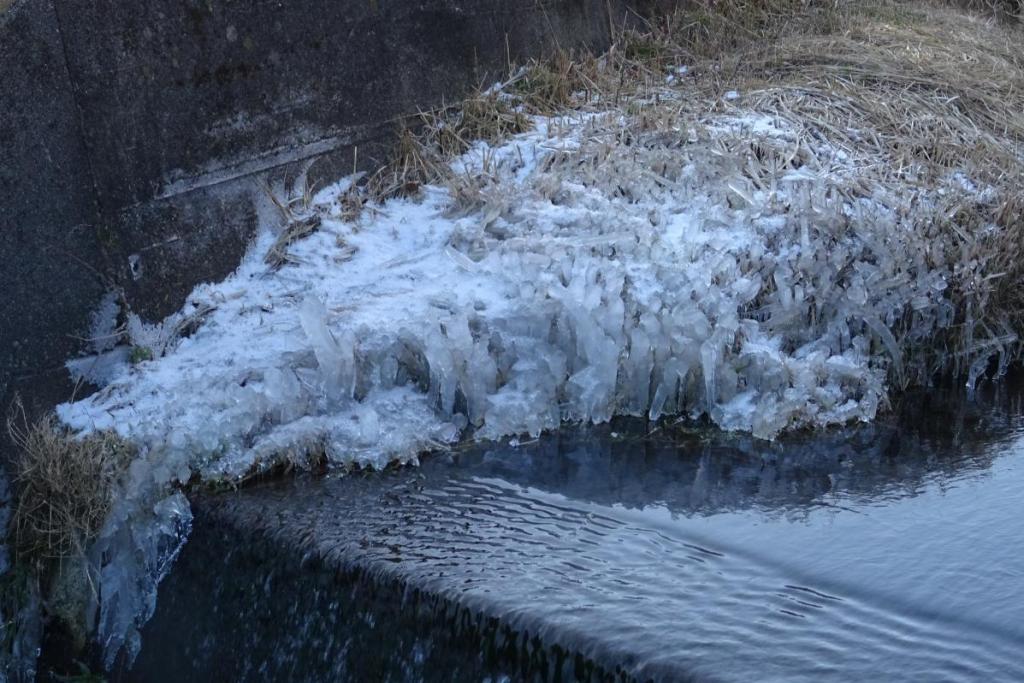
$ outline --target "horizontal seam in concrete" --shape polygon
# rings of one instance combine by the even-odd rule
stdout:
[[[301,146],[297,153],[294,147],[284,146],[263,154],[251,160],[228,165],[207,173],[170,182],[154,198],[133,203],[125,208],[129,209],[144,205],[152,201],[177,197],[276,169],[281,167],[315,158],[340,149],[381,138],[384,134],[385,127],[394,123],[395,119],[385,123],[351,129],[348,133],[327,137]]]

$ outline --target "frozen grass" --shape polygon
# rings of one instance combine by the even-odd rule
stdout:
[[[456,107],[426,113],[421,115],[424,126],[424,133],[442,157],[450,159],[465,153],[477,141],[493,143],[527,131],[531,124],[527,116],[521,111],[498,88],[474,94],[464,100]]]
[[[966,180],[976,192],[953,191],[917,216],[917,227],[937,245],[934,265],[957,263],[948,281],[955,319],[926,343],[901,323],[892,328],[909,371],[891,379],[899,386],[928,383],[940,374],[966,378],[973,386],[996,350],[1001,368],[1021,351],[1015,336],[1024,321],[1024,147],[1024,63],[1021,25],[993,19],[993,11],[968,14],[947,4],[890,2],[840,3],[799,0],[719,0],[691,4],[651,23],[645,31],[623,31],[611,51],[601,57],[560,52],[548,60],[528,63],[505,84],[505,103],[514,98],[524,110],[549,116],[568,109],[602,111],[612,106],[636,117],[641,128],[658,127],[666,113],[678,120],[737,105],[722,102],[723,96],[743,93],[742,108],[784,121],[812,144],[824,143],[845,155],[846,163],[862,169],[861,182],[892,189],[934,186],[952,175]],[[403,189],[414,192],[428,182],[446,184],[460,210],[479,208],[489,174],[486,162],[478,175],[453,174],[448,162],[466,146],[437,145],[437,132],[446,129],[429,120],[425,134],[404,139],[399,168],[412,171]],[[974,8],[993,10],[1008,3],[973,3]]]
[[[318,216],[308,216],[303,218],[291,220],[281,232],[277,239],[268,252],[265,258],[266,263],[275,269],[279,268],[289,263],[295,263],[288,251],[289,246],[302,239],[314,233],[320,226],[320,220]]]
[[[734,88],[748,93],[743,104],[802,126],[810,139],[826,140],[862,165],[874,164],[870,182],[891,187],[928,186],[953,172],[986,190],[978,193],[950,193],[935,213],[920,215],[917,229],[933,234],[938,258],[952,270],[948,283],[956,320],[930,340],[908,335],[903,324],[893,328],[916,372],[903,379],[925,384],[940,370],[966,377],[973,384],[996,348],[1003,357],[1020,355],[1018,332],[1024,319],[1024,163],[1024,53],[1019,49],[1024,35],[1019,24],[1000,23],[984,15],[966,14],[947,5],[922,3],[845,3],[840,10],[828,3],[813,3],[802,19],[786,20],[777,13],[758,14],[749,9],[766,3],[713,3],[719,11],[747,7],[739,30],[723,32],[736,37],[723,46],[693,30],[686,13],[657,34],[659,40],[694,54],[706,54],[716,61],[696,65],[696,82],[712,89]],[[718,16],[716,24],[738,25],[731,16]]]
[[[367,182],[368,197],[378,203],[392,198],[414,196],[425,186],[438,179],[443,173],[437,151],[429,148],[429,141],[419,137],[410,127],[404,127],[400,132],[389,162],[380,168]]]
[[[112,510],[101,539],[108,556],[102,579],[109,595],[145,594],[189,516],[182,500],[167,496],[173,484],[192,480],[238,482],[275,465],[385,466],[464,439],[540,433],[567,420],[602,421],[618,414],[698,418],[770,439],[784,430],[872,419],[896,390],[947,374],[972,384],[1019,358],[1024,306],[1023,71],[1020,27],[929,3],[708,0],[657,20],[644,31],[622,31],[607,55],[563,54],[513,70],[503,87],[477,93],[460,106],[422,113],[401,133],[391,162],[374,175],[280,202],[282,225],[261,235],[250,256],[226,282],[197,287],[184,311],[155,326],[129,316],[125,338],[153,358],[108,374],[102,392],[59,409],[61,420],[85,434],[113,430],[140,448],[122,501]],[[103,616],[104,632],[119,646],[151,603],[127,597]]]
[[[236,397],[192,409],[148,397],[188,393],[188,373],[173,378],[155,368],[124,377],[97,398],[62,413],[78,428],[117,428],[153,449],[177,451],[207,476],[238,477],[284,457],[302,462],[305,450],[334,452],[334,462],[363,461],[375,443],[361,432],[354,450],[343,443],[352,436],[326,422],[370,420],[367,395],[410,387],[424,393],[412,402],[430,428],[406,442],[399,439],[371,459],[376,465],[465,433],[498,436],[556,426],[561,419],[606,419],[615,413],[708,415],[719,424],[771,437],[784,429],[871,418],[892,390],[950,375],[974,384],[986,371],[998,375],[1018,356],[1024,297],[1021,140],[1024,135],[1024,70],[1016,45],[1021,29],[936,4],[875,2],[849,8],[829,2],[733,0],[692,4],[640,31],[625,31],[603,56],[563,54],[515,69],[502,87],[476,93],[459,106],[424,113],[399,136],[392,162],[360,185],[355,177],[332,191],[278,203],[287,222],[268,250],[267,263],[288,281],[286,299],[248,266],[237,275],[262,284],[232,293],[199,290],[191,306],[205,315],[232,299],[284,329],[297,311],[304,336],[293,351],[273,350],[278,360],[230,353],[233,363],[251,363],[245,385],[265,393],[258,406]],[[388,319],[389,264],[422,261],[430,250],[458,266],[445,274],[447,288],[467,286],[490,258],[506,260],[485,286],[500,290],[518,278],[519,297],[445,303],[485,356],[482,384],[436,355],[437,347],[457,344],[435,306],[408,305],[397,319]],[[668,253],[706,266],[713,290],[693,290],[690,299],[726,296],[725,310],[702,301],[699,318],[709,331],[686,337],[703,354],[675,367],[690,352],[673,339],[663,307],[679,293],[663,291],[675,276],[657,271],[657,306],[637,299],[636,269],[656,266],[673,212],[689,216],[682,242],[721,227],[734,243],[673,244]],[[514,333],[500,329],[509,324],[533,329],[519,345],[545,357],[550,375],[530,421],[501,417],[516,401],[495,398],[517,386],[514,368],[537,360],[499,350]],[[571,309],[580,302],[596,317],[603,308],[626,308],[627,320],[598,324],[612,346],[607,350],[584,349],[592,332]],[[571,295],[535,286],[548,275],[530,261],[547,259],[570,292],[574,268],[590,269],[592,281]],[[785,367],[769,382],[744,354],[757,337]],[[340,297],[359,301],[352,316],[310,312],[311,276],[320,306]],[[224,429],[202,429],[189,415],[217,415],[231,406]],[[526,324],[480,312],[511,305],[534,317]],[[377,300],[344,293],[364,278],[382,290]],[[174,355],[178,337],[148,330],[161,339],[157,356]],[[311,363],[340,365],[318,379],[301,377]],[[638,367],[630,355],[643,342],[653,354]],[[609,264],[592,254],[598,243],[619,255]],[[860,368],[859,380],[833,375],[849,362]],[[813,371],[814,382],[795,367],[839,357]],[[442,341],[414,329],[416,325],[441,325]],[[647,314],[659,318],[638,337],[631,331]],[[732,280],[751,284],[750,296],[728,289]],[[347,388],[337,386],[339,371],[360,379]],[[633,234],[631,246],[611,245],[624,234]],[[620,292],[594,292],[621,279]],[[312,343],[313,357],[292,355]],[[425,301],[426,287],[405,298]],[[301,408],[281,409],[282,395]],[[298,371],[298,385],[279,378]],[[825,356],[809,362],[814,344]]]
[[[51,415],[30,424],[17,400],[6,424],[15,453],[9,465],[15,491],[15,502],[9,528],[14,560],[0,582],[0,658],[0,672],[18,680],[33,669],[44,622],[60,621],[82,646],[98,621],[108,667],[123,644],[137,647],[137,628],[151,615],[155,605],[155,587],[165,575],[185,540],[192,519],[183,495],[151,486],[148,470],[140,472],[139,445],[110,430],[75,433]]]

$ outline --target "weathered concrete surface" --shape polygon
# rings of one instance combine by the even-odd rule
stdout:
[[[0,329],[0,396],[16,389],[43,396],[42,406],[68,396],[61,363],[79,348],[91,312],[106,289],[123,288],[133,309],[152,319],[174,312],[197,282],[222,278],[235,268],[256,226],[264,179],[294,180],[308,171],[313,179],[327,181],[352,168],[354,148],[364,168],[380,160],[381,141],[393,133],[401,116],[459,97],[470,86],[488,81],[513,61],[554,47],[603,47],[609,40],[610,15],[625,16],[625,0],[362,0],[226,1],[193,0],[18,0],[0,15]],[[50,391],[37,391],[42,377],[56,382]]]
[[[81,346],[74,335],[86,329],[90,313],[104,290],[99,273],[105,269],[95,233],[97,215],[88,157],[79,132],[79,125],[52,0],[35,0],[18,3],[0,15],[0,407],[7,405],[2,396],[16,389],[51,400],[63,396],[63,359]]]
[[[434,0],[430,2],[350,0],[346,2],[225,2],[149,0],[127,4],[113,0],[56,0],[82,121],[83,135],[92,162],[100,210],[111,229],[109,246],[119,282],[126,282],[132,308],[153,318],[170,314],[197,281],[221,278],[234,267],[255,224],[254,212],[240,208],[252,204],[253,176],[272,170],[295,178],[312,161],[333,156],[332,167],[352,168],[351,148],[392,133],[399,117],[460,95],[470,85],[493,77],[512,59],[541,51],[555,42],[600,47],[608,38],[607,4],[593,0],[568,0],[539,4],[534,0]],[[373,156],[362,154],[363,162],[372,165]],[[129,258],[143,270],[127,268]]]
[[[256,169],[342,147],[362,137],[360,129],[462,91],[469,82],[506,63],[506,34],[514,57],[537,50],[551,36],[570,43],[597,42],[609,31],[602,3],[579,0],[539,4],[534,0],[435,0],[428,2],[352,0],[327,4],[318,0],[228,2],[145,0],[128,4],[115,0],[57,0],[71,75],[76,85],[86,139],[94,163],[101,207],[113,211],[135,202],[164,197]]]

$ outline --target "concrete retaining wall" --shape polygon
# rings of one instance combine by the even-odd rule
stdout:
[[[0,396],[11,382],[33,385],[49,374],[80,344],[70,336],[82,330],[103,288],[95,271],[103,270],[103,260],[96,241],[97,212],[89,160],[79,128],[79,121],[53,4],[46,0],[18,3],[0,15]]]
[[[68,397],[63,361],[79,349],[93,310],[106,290],[123,287],[134,310],[155,319],[177,310],[195,283],[226,276],[237,264],[255,228],[260,181],[270,175],[295,177],[309,168],[313,179],[331,179],[352,168],[352,147],[359,145],[361,162],[374,164],[373,146],[395,131],[399,117],[459,96],[504,70],[507,63],[555,46],[603,48],[609,41],[610,16],[625,16],[625,0],[132,0],[15,0],[0,17],[0,397],[20,390],[43,406]]]

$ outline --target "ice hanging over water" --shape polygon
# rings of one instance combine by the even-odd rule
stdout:
[[[265,234],[237,273],[221,284],[199,286],[179,318],[201,310],[205,318],[194,334],[162,349],[164,356],[123,370],[105,389],[87,400],[60,407],[61,418],[80,430],[112,428],[159,456],[167,470],[232,480],[269,465],[324,453],[333,464],[383,466],[471,435],[482,438],[538,433],[567,421],[605,421],[615,415],[708,417],[720,427],[771,438],[787,429],[872,419],[886,398],[888,380],[904,373],[896,327],[924,337],[950,322],[953,308],[946,297],[946,265],[907,212],[927,212],[933,200],[921,188],[870,187],[856,164],[826,143],[810,146],[784,122],[737,111],[685,122],[646,126],[620,114],[536,120],[536,130],[495,148],[480,144],[455,163],[453,187],[428,187],[418,200],[394,200],[365,212],[354,224],[341,221],[338,187],[319,193],[315,209],[323,218],[319,231],[290,248],[295,264],[272,272],[260,258],[275,238]]]
[[[289,247],[289,265],[275,271],[262,257],[277,239],[269,225],[237,272],[222,283],[199,286],[183,310],[155,326],[130,316],[129,341],[146,353],[104,351],[103,372],[89,375],[108,384],[97,394],[57,410],[64,422],[82,431],[114,429],[142,451],[92,554],[99,578],[98,630],[109,663],[122,645],[135,652],[139,627],[152,612],[157,584],[183,543],[191,521],[187,500],[172,488],[193,478],[234,481],[279,463],[305,464],[324,455],[333,465],[382,467],[467,438],[536,435],[565,421],[606,421],[616,415],[707,417],[721,428],[772,438],[787,429],[873,419],[892,383],[929,370],[906,354],[954,323],[947,282],[955,267],[930,228],[952,195],[968,191],[953,178],[948,187],[874,184],[869,168],[879,159],[858,160],[820,140],[811,145],[791,123],[733,108],[698,118],[582,114],[535,121],[536,129],[495,148],[480,143],[453,165],[453,179],[447,187],[427,187],[417,200],[391,200],[348,222],[340,196],[352,179],[319,193],[312,208],[320,230]]]

